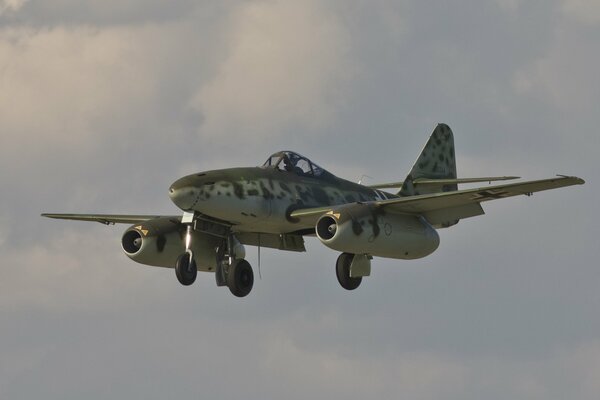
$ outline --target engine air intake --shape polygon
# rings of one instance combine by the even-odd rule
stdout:
[[[138,231],[134,230],[129,230],[122,236],[122,246],[125,252],[129,254],[136,254],[140,249],[142,245],[142,240],[143,240],[141,235]]]
[[[316,228],[316,232],[318,237],[322,240],[328,240],[332,239],[335,235],[337,231],[337,221],[333,217],[329,216],[323,216],[318,222]]]

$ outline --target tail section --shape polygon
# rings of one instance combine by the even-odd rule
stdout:
[[[415,185],[414,181],[420,179],[457,179],[455,153],[453,133],[448,125],[440,123],[434,130],[429,139],[404,182],[398,194],[402,196],[409,196],[441,192],[456,191],[458,188],[456,183],[448,184],[437,184]]]

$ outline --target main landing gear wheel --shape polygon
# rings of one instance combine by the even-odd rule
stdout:
[[[336,264],[336,273],[338,281],[343,288],[349,290],[354,290],[360,285],[362,281],[362,277],[350,277],[350,266],[355,255],[348,253],[342,253],[338,258]]]
[[[237,259],[229,267],[227,275],[228,286],[232,294],[238,297],[244,297],[249,294],[253,286],[253,270],[249,263],[243,259]]]
[[[184,253],[178,257],[175,268],[177,278],[182,285],[187,286],[193,284],[196,278],[197,274],[197,269],[195,261],[191,257],[189,253]]]

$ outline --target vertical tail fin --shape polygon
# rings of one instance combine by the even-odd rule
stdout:
[[[457,184],[439,184],[441,185],[430,184],[419,186],[412,183],[419,178],[432,179],[457,179],[454,142],[453,133],[448,125],[440,123],[434,130],[403,184],[398,194],[402,196],[409,196],[439,192],[453,191],[457,190]]]

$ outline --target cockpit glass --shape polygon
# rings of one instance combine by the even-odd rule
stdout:
[[[263,165],[265,167],[275,166],[279,160],[281,156],[273,155],[270,157],[269,157]]]
[[[299,172],[303,174],[312,174],[312,170],[311,165],[307,159],[301,158],[296,163],[295,167],[298,171],[296,172]]]
[[[316,177],[323,175],[324,171],[323,169],[315,164],[312,164],[313,170],[313,172],[314,176],[318,176]]]
[[[321,176],[325,171],[320,167],[314,164],[306,158],[296,153],[288,151],[274,153],[263,165],[263,167],[268,167],[275,168],[279,170],[294,173],[300,176]]]

